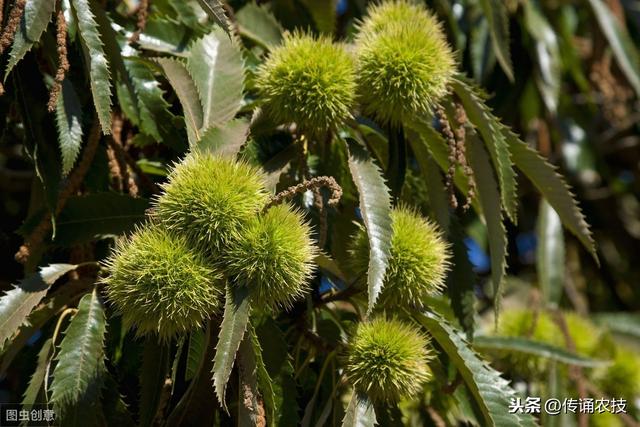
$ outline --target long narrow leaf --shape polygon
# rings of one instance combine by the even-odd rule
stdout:
[[[27,0],[23,14],[21,18],[20,23],[16,31],[10,53],[10,57],[5,70],[4,79],[5,80],[16,64],[30,51],[34,44],[40,40],[42,34],[46,29],[50,21],[55,8],[56,2],[49,0]]]
[[[90,0],[72,0],[73,9],[74,9],[78,24],[78,30],[87,62],[88,70],[90,77],[90,85],[94,103],[101,126],[104,134],[111,134],[111,86],[108,60],[105,54],[104,47],[95,17],[92,11]]]
[[[538,240],[536,251],[538,279],[543,297],[547,303],[558,305],[562,296],[564,287],[565,267],[565,246],[562,225],[559,217],[553,208],[543,198],[540,203],[537,234]]]
[[[490,162],[487,154],[479,140],[475,138],[468,138],[467,148],[469,161],[475,176],[477,187],[477,195],[483,210],[488,235],[491,264],[491,272],[494,294],[494,307],[497,321],[500,307],[501,293],[506,267],[507,244],[506,231],[502,219],[502,213],[500,209],[500,196],[498,190],[498,185],[494,177]]]
[[[349,404],[345,412],[345,415],[342,421],[342,427],[374,427],[377,423],[373,405],[367,397],[367,396],[354,391]]]
[[[249,320],[249,307],[250,309],[248,289],[244,286],[238,286],[232,289],[228,286],[223,319],[220,330],[218,342],[216,348],[216,353],[214,358],[213,377],[216,394],[222,406],[226,411],[225,391],[235,360],[236,354],[246,330]]]
[[[462,377],[467,387],[480,410],[485,422],[481,425],[503,427],[524,426],[528,427],[537,425],[534,419],[530,414],[517,414],[509,411],[510,398],[515,397],[515,392],[509,385],[508,381],[504,379],[469,347],[467,343],[445,319],[435,314],[428,312],[422,315],[418,315],[418,320],[426,329],[447,355]]]
[[[519,337],[481,336],[476,336],[473,343],[474,347],[486,349],[513,351],[525,353],[542,357],[559,362],[576,366],[587,367],[594,367],[605,366],[611,362],[604,360],[598,360],[584,357],[570,352],[562,348],[525,338]]]
[[[509,21],[506,8],[502,0],[480,0],[480,5],[487,20],[494,52],[503,70],[510,80],[514,80],[510,51]]]
[[[513,222],[517,222],[517,207],[516,178],[505,137],[501,132],[503,126],[484,103],[474,88],[461,80],[454,80],[452,86],[456,94],[461,101],[468,118],[473,125],[477,128],[490,154],[499,179],[502,204],[509,217]]]
[[[145,341],[140,378],[140,426],[145,427],[153,425],[160,404],[161,396],[169,366],[169,357],[168,346],[162,343],[157,342],[156,337],[150,337]]]
[[[51,399],[59,414],[63,414],[66,423],[73,425],[89,425],[95,422],[95,407],[99,399],[102,382],[102,376],[105,370],[103,345],[106,331],[106,319],[103,306],[96,287],[93,292],[84,296],[79,303],[78,310],[68,326],[61,344],[51,386]]]
[[[62,174],[67,175],[73,167],[81,148],[83,135],[82,124],[82,106],[78,98],[78,96],[69,79],[65,79],[62,84],[62,89],[56,105],[56,119],[58,134],[58,138],[62,160]]]
[[[41,268],[38,272],[20,281],[13,289],[6,292],[0,299],[0,347],[17,331],[19,327],[25,323],[27,317],[46,294],[50,286],[57,280],[67,273],[77,268],[77,265],[67,264],[54,264]]]
[[[612,13],[602,0],[588,0],[593,10],[595,17],[599,24],[601,30],[607,39],[616,59],[627,79],[638,95],[640,97],[640,55],[638,54],[637,45],[632,39],[626,29]]]
[[[46,374],[46,369],[53,352],[52,339],[47,339],[43,344],[39,353],[35,371],[32,375],[27,388],[23,395],[22,406],[28,406],[43,401],[38,398],[41,394],[42,388]]]
[[[374,162],[365,146],[348,138],[347,143],[349,154],[349,168],[359,193],[360,209],[367,232],[370,248],[367,278],[368,288],[368,312],[372,310],[383,288],[384,279],[389,260],[392,234],[390,214],[391,210],[391,202],[389,192],[380,169]]]
[[[230,34],[231,26],[229,19],[224,11],[224,7],[222,1],[218,0],[198,0],[198,2],[207,14],[228,34]]]
[[[531,181],[557,213],[567,229],[573,233],[597,262],[598,260],[593,239],[587,223],[574,197],[564,179],[556,172],[556,168],[550,164],[538,153],[507,130],[503,129],[514,163],[527,177]]]

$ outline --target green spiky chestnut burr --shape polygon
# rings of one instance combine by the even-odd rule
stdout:
[[[224,255],[225,269],[236,284],[245,285],[249,288],[257,307],[264,307],[274,310],[290,307],[293,302],[304,295],[309,289],[308,283],[313,272],[313,262],[316,250],[311,238],[311,230],[301,213],[287,204],[272,206],[265,213],[255,217],[242,228]]]
[[[360,324],[351,340],[347,351],[345,371],[349,380],[356,390],[367,394],[374,402],[396,402],[404,398],[415,396],[432,376],[428,363],[430,358],[429,343],[427,337],[414,327],[398,320],[379,317],[368,322]]]
[[[342,45],[334,43],[325,36],[316,37],[300,32],[295,32],[285,35],[282,45],[272,50],[268,58],[258,69],[256,85],[265,103],[265,110],[277,123],[289,123],[294,122],[305,132],[315,133],[334,128],[350,117],[356,91],[353,59]]]
[[[619,344],[615,346],[615,353],[612,359],[613,363],[606,367],[596,369],[593,376],[597,387],[607,396],[618,399],[623,398],[631,401],[640,398],[640,357],[635,349]]]
[[[127,329],[134,329],[138,335],[156,334],[164,341],[200,326],[205,319],[220,310],[224,286],[223,275],[212,266],[201,252],[191,248],[187,239],[172,233],[157,224],[150,223],[137,229],[130,237],[118,239],[112,253],[105,263],[109,273],[103,280],[108,299],[122,315],[123,323]]]
[[[212,154],[193,151],[181,162],[175,165],[169,176],[168,182],[162,186],[163,194],[155,200],[154,214],[162,224],[172,231],[185,235],[195,244],[203,244],[214,253],[220,253],[229,242],[236,231],[261,211],[268,201],[269,196],[264,184],[262,175],[258,169],[245,163],[227,159]]]
[[[401,307],[423,306],[427,297],[438,293],[443,289],[450,258],[449,247],[436,226],[413,210],[407,207],[402,206],[393,209],[391,213],[392,229],[390,256],[382,290],[378,303],[382,307],[390,308]],[[350,252],[350,263],[355,274],[365,280],[369,259],[369,244],[365,228],[360,228],[352,241]]]
[[[455,62],[452,50],[448,44],[440,24],[432,14],[422,6],[405,0],[392,0],[370,7],[368,15],[360,25],[356,41],[356,72],[359,100],[363,108],[364,112],[378,118],[381,122],[399,125],[405,120],[428,111],[448,92],[448,85],[455,71]]]

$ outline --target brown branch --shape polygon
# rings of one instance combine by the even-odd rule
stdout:
[[[50,93],[48,104],[48,111],[51,112],[55,111],[57,101],[61,91],[62,84],[69,69],[70,65],[68,61],[66,41],[67,41],[67,25],[60,2],[58,2],[58,8],[56,20],[57,29],[56,38],[58,61],[58,67],[56,72],[55,81]]]
[[[81,159],[77,166],[70,175],[66,185],[59,194],[57,204],[54,213],[56,217],[63,209],[69,197],[73,194],[77,192],[94,158],[100,139],[100,128],[98,120],[96,119],[89,135],[87,144],[85,148]],[[28,260],[31,254],[31,250],[35,247],[39,246],[44,240],[51,227],[51,213],[47,213],[45,216],[28,237],[15,255],[15,259],[20,263],[25,264]]]

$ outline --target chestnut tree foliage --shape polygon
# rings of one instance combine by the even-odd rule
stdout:
[[[62,425],[207,425],[314,426],[476,425],[487,426],[584,425],[636,425],[640,393],[639,318],[628,311],[640,308],[640,292],[629,285],[640,276],[629,249],[638,246],[638,169],[597,160],[602,143],[636,136],[638,118],[628,117],[640,91],[640,60],[633,40],[640,28],[626,23],[639,16],[616,0],[453,0],[316,1],[312,0],[231,1],[209,0],[0,0],[2,178],[6,223],[6,280],[0,300],[0,390],[9,402],[48,404]],[[626,399],[626,413],[547,415],[510,410],[514,399],[527,397]],[[624,209],[619,214],[595,202],[600,183]],[[589,200],[587,207],[598,233],[593,234],[570,183]],[[565,166],[566,179],[551,162]]]

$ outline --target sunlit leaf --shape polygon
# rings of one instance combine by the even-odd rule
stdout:
[[[198,0],[198,2],[210,18],[215,22],[228,34],[230,34],[231,26],[230,22],[225,12],[223,4],[221,0]]]
[[[53,379],[51,385],[51,400],[57,409],[57,413],[64,417],[66,425],[82,425],[95,424],[97,415],[96,406],[101,394],[102,378],[105,369],[104,360],[105,355],[103,346],[106,330],[106,319],[103,305],[96,287],[93,292],[84,296],[79,303],[77,312],[71,321],[66,331],[60,347],[60,351],[56,357],[57,363],[53,373]]]
[[[183,63],[173,59],[167,58],[156,58],[155,60],[160,66],[164,74],[173,88],[183,108],[189,143],[194,144],[201,138],[201,129],[203,125],[203,112],[196,86]]]
[[[367,274],[368,292],[368,311],[372,310],[382,290],[385,273],[389,262],[392,233],[390,213],[391,209],[391,202],[389,192],[379,167],[375,163],[364,145],[348,138],[347,143],[349,154],[349,166],[353,180],[358,188],[360,204],[360,209],[369,241],[369,265]]]
[[[30,379],[28,386],[23,395],[22,404],[23,406],[27,406],[42,402],[41,396],[46,373],[47,366],[53,353],[52,340],[48,338],[43,344],[39,353],[36,365],[36,368]]]
[[[502,213],[500,207],[500,196],[498,190],[498,185],[494,177],[489,158],[480,141],[476,138],[467,138],[467,149],[469,161],[474,173],[477,186],[477,196],[482,207],[488,235],[491,261],[491,274],[494,296],[494,306],[496,314],[496,320],[499,312],[502,286],[504,280],[506,268],[507,243],[506,232],[502,219]]]
[[[506,138],[514,163],[535,186],[554,209],[567,229],[575,235],[597,262],[595,246],[589,227],[573,195],[562,176],[557,173],[555,167],[551,165],[538,153],[516,137],[513,133],[505,129],[503,133]]]
[[[373,405],[369,400],[366,395],[354,392],[351,398],[342,421],[342,427],[372,427],[377,424],[376,417]]]
[[[539,73],[536,77],[536,81],[540,89],[544,101],[549,111],[553,113],[556,112],[561,85],[561,60],[557,37],[555,32],[546,18],[537,7],[535,2],[529,1],[524,3],[524,21],[527,29],[535,41],[536,60]]]
[[[570,352],[565,349],[537,341],[521,337],[480,336],[475,336],[473,343],[474,347],[485,349],[506,351],[513,352],[520,352],[541,357],[570,365],[585,367],[594,367],[605,366],[611,362],[604,360],[598,360],[585,357]]]
[[[240,109],[243,96],[244,78],[244,72],[243,61],[240,49],[235,39],[231,39],[220,30],[216,30],[197,40],[189,49],[189,54],[187,58],[186,67],[192,78],[202,103],[202,129],[205,130],[216,126],[220,126],[233,118]]]
[[[76,269],[78,265],[68,264],[52,264],[46,267],[43,267],[36,273],[29,276],[21,281],[10,290],[5,293],[0,299],[0,347],[2,347],[7,339],[13,336],[20,326],[24,324],[28,316],[45,295],[52,284],[67,273]]]
[[[111,134],[111,88],[109,66],[100,33],[92,9],[93,3],[88,0],[72,0],[73,9],[77,18],[79,33],[86,59],[86,63],[90,79],[90,85],[95,108],[104,134]]]
[[[241,35],[266,48],[269,49],[279,44],[282,38],[282,28],[271,12],[263,5],[258,5],[254,3],[249,3],[236,12],[236,17]]]
[[[235,158],[247,139],[249,132],[249,122],[243,117],[238,119],[234,119],[225,124],[220,127],[209,128],[202,136],[200,140],[195,147],[199,151],[212,153],[226,157]]]
[[[81,148],[83,135],[82,124],[82,106],[78,98],[78,96],[69,79],[65,79],[62,84],[62,88],[56,106],[56,118],[58,133],[58,138],[62,159],[62,174],[67,175],[73,167]]]
[[[215,390],[220,403],[226,410],[225,390],[236,358],[236,354],[246,330],[249,320],[249,295],[246,286],[237,286],[232,289],[228,286],[223,319],[221,324],[218,342],[216,346],[216,353],[214,358],[213,375]]]
[[[34,44],[38,42],[50,22],[57,2],[48,0],[27,0],[23,14],[18,28],[15,34],[4,76],[4,81],[16,64],[23,58],[26,53],[30,51]]]
[[[565,277],[565,247],[563,231],[561,221],[554,209],[543,198],[540,203],[540,207],[538,215],[536,256],[537,260],[536,264],[538,273],[538,279],[543,297],[546,302],[558,305],[563,293]]]
[[[460,80],[455,80],[452,85],[456,94],[460,99],[469,120],[478,130],[491,156],[492,162],[497,172],[500,185],[500,192],[503,206],[510,219],[515,223],[517,222],[517,204],[516,179],[505,137],[501,132],[503,126],[497,118],[493,115],[472,86]]]
[[[600,26],[601,30],[607,39],[615,57],[621,69],[638,96],[640,96],[640,57],[638,53],[637,46],[627,31],[609,9],[602,0],[588,0],[593,10],[594,15]]]
[[[475,402],[479,408],[484,421],[483,425],[489,426],[506,427],[519,426],[528,427],[537,425],[535,419],[529,414],[520,414],[509,411],[510,399],[515,397],[515,393],[506,380],[486,362],[480,359],[478,355],[471,349],[465,339],[443,318],[435,314],[427,312],[416,317],[443,350],[462,377]]]

